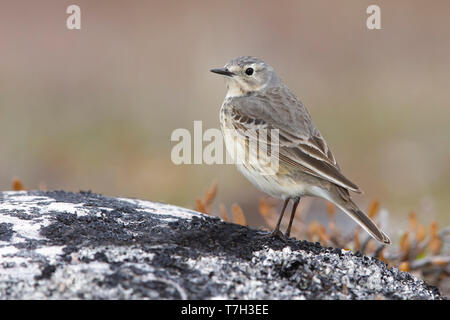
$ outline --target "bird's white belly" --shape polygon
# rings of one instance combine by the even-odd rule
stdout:
[[[327,199],[328,198],[319,187],[311,186],[310,184],[284,176],[283,178],[275,175],[267,175],[261,174],[242,165],[237,165],[239,171],[254,185],[259,189],[273,197],[283,199],[299,197],[304,195],[311,196],[315,196]]]

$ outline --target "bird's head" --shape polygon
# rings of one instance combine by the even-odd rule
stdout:
[[[278,85],[280,81],[273,68],[260,59],[249,56],[243,56],[231,60],[222,68],[211,69],[210,71],[221,75],[225,76],[227,87],[227,97],[242,96],[249,94],[249,93],[259,91],[267,87]]]

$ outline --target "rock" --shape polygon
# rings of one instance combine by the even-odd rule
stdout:
[[[388,267],[381,261],[338,249],[326,248],[306,241],[271,239],[266,232],[233,224],[190,210],[170,205],[139,200],[107,197],[89,192],[72,193],[60,191],[0,192],[0,299],[221,299],[438,299],[443,299],[438,290],[409,274]]]

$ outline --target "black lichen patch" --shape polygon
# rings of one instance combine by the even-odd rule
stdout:
[[[101,244],[106,245],[110,244],[127,245],[133,243],[133,235],[129,233],[124,224],[115,219],[113,215],[103,214],[99,217],[90,215],[78,217],[74,214],[64,212],[62,213],[55,213],[54,222],[47,226],[41,228],[40,233],[56,245],[67,245],[76,246],[81,244],[88,245],[97,245]]]
[[[0,223],[0,241],[9,241],[11,238],[14,232],[12,228],[12,224],[8,223]]]
[[[138,281],[136,276],[140,276],[141,272],[138,270],[118,270],[106,276],[104,280],[97,281],[97,286],[109,288],[115,288],[119,287],[124,290],[131,290],[134,295],[143,298],[173,299],[180,299],[184,298],[174,283],[166,281],[162,278],[160,279],[156,278],[144,281]]]
[[[138,211],[136,207],[128,205],[123,207],[123,203],[119,202],[119,206],[111,211],[100,210],[92,207],[92,214],[79,217],[75,214],[65,213],[55,213],[52,223],[47,226],[41,228],[40,233],[54,245],[86,246],[117,245],[121,246],[138,245],[145,249],[156,245],[175,245],[181,247],[190,247],[189,255],[194,258],[200,255],[215,255],[224,254],[238,258],[247,260],[251,259],[254,251],[258,251],[267,246],[275,250],[280,249],[288,245],[295,249],[307,250],[316,253],[328,250],[305,241],[283,240],[268,237],[259,231],[233,224],[222,222],[218,219],[207,217],[201,219],[195,216],[191,219],[179,219],[175,222],[161,223],[161,219],[170,218],[168,215],[154,214]],[[115,205],[114,201],[108,200],[108,204],[104,203],[98,203],[101,207]],[[126,214],[122,211],[126,207]]]
[[[54,265],[46,264],[42,269],[40,275],[36,276],[35,277],[36,280],[49,279],[56,270],[56,268]]]

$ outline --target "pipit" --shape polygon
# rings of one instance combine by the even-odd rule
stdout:
[[[227,92],[220,111],[220,122],[227,150],[232,153],[241,153],[239,158],[243,160],[238,167],[242,174],[259,189],[273,197],[283,199],[284,204],[272,235],[281,235],[279,228],[286,208],[290,200],[294,201],[289,223],[285,235],[290,236],[291,228],[297,207],[302,196],[320,197],[333,203],[351,217],[377,240],[385,244],[391,244],[389,237],[351,200],[350,192],[362,193],[360,188],[343,175],[336,160],[322,135],[312,121],[309,113],[302,103],[280,79],[272,67],[261,60],[250,56],[244,56],[233,59],[222,68],[213,69],[210,71],[224,76],[226,80]],[[266,151],[274,150],[274,145],[276,141],[277,159],[277,171],[269,173],[265,165],[255,165],[255,161],[249,161],[250,157],[242,154],[249,151],[248,147],[252,140],[258,143],[258,157]],[[262,142],[261,135],[256,134],[258,130],[270,131],[277,130],[277,139],[269,138]]]

